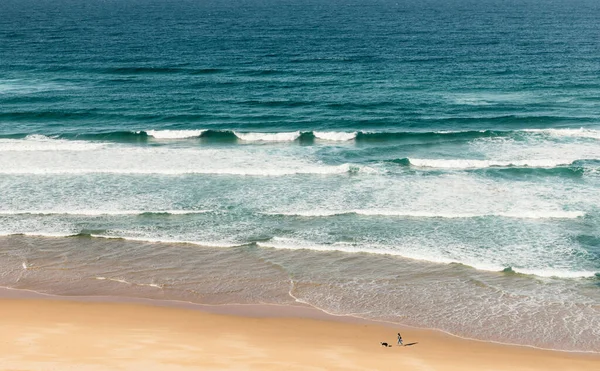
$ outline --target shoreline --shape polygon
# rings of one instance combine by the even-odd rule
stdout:
[[[431,265],[392,256],[373,256],[369,254],[348,254],[336,251],[312,253],[306,250],[190,248],[174,244],[153,244],[87,239],[56,239],[17,237],[6,239],[9,249],[7,265],[13,267],[3,279],[2,286],[22,288],[73,298],[79,295],[94,296],[96,301],[133,301],[125,298],[148,298],[153,305],[182,306],[204,304],[204,311],[222,312],[226,310],[242,315],[252,311],[266,311],[249,305],[255,303],[301,307],[305,304],[321,312],[378,322],[385,325],[396,326],[436,330],[465,339],[568,352],[597,353],[600,349],[593,325],[596,308],[588,311],[591,316],[575,317],[576,321],[565,326],[541,297],[553,288],[522,275],[492,274],[475,271],[461,265]],[[507,300],[495,294],[498,288],[510,292],[522,287],[527,291],[524,297],[509,296]],[[320,265],[336,264],[341,275],[337,276],[321,270]],[[508,311],[495,311],[504,305],[510,305],[523,314],[512,317]],[[527,298],[532,298],[541,315],[531,317],[532,306],[523,305]],[[586,308],[569,309],[565,309],[565,315],[582,313]],[[159,264],[156,275],[147,270],[147,264]],[[583,299],[577,290],[572,296],[575,303]],[[359,285],[344,285],[356,278]],[[551,282],[568,287],[568,281]],[[230,303],[241,304],[236,307],[221,306]],[[339,291],[333,296],[329,296],[332,288]]]
[[[419,370],[575,370],[579,371],[596,370],[600,362],[600,355],[560,352],[462,339],[433,330],[413,329],[355,322],[344,319],[298,317],[317,311],[313,309],[292,315],[289,308],[284,309],[285,313],[274,311],[242,315],[205,312],[197,308],[152,305],[148,303],[108,302],[100,300],[74,300],[38,298],[0,298],[0,369],[38,370],[57,369],[93,371],[117,369],[126,370],[270,370],[385,370],[410,367]],[[402,333],[406,347],[395,346],[395,335],[398,330]],[[391,343],[391,347],[381,347],[382,340]]]
[[[440,338],[447,337],[456,341],[481,344],[486,346],[506,348],[525,351],[544,352],[563,354],[568,358],[572,356],[595,359],[600,363],[600,351],[573,351],[557,349],[549,349],[528,345],[506,343],[494,341],[469,338],[453,334],[440,329],[419,327],[397,323],[367,319],[350,315],[335,315],[315,307],[299,302],[295,305],[283,304],[205,304],[181,301],[134,297],[104,296],[65,296],[38,292],[33,290],[4,287],[0,287],[0,302],[13,301],[26,302],[30,301],[75,303],[109,305],[127,305],[151,308],[160,308],[198,312],[203,314],[251,319],[292,319],[314,321],[323,321],[329,323],[339,323],[354,326],[373,326],[381,328],[396,329],[405,332],[414,332]]]

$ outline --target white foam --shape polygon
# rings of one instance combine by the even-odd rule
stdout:
[[[322,244],[306,241],[280,237],[273,237],[270,241],[259,242],[255,243],[260,247],[274,248],[279,249],[296,250],[303,249],[319,251],[340,251],[357,253],[355,252],[365,252],[365,248],[357,247],[349,243],[339,242],[328,244]]]
[[[101,276],[97,276],[93,279],[100,280],[104,280],[116,282],[130,285],[139,286],[144,286],[162,289],[164,285],[161,285],[153,283],[138,283],[130,282],[124,279],[118,278],[113,278]]]
[[[0,215],[65,215],[88,216],[109,216],[132,215],[155,214],[169,214],[178,215],[199,214],[211,212],[213,210],[133,210],[0,210]]]
[[[349,253],[368,253],[382,255],[392,255],[407,258],[409,259],[441,264],[459,263],[458,261],[438,255],[428,255],[420,251],[416,253],[410,250],[397,247],[386,246],[377,244],[362,244],[343,242],[337,242],[329,244],[319,243],[309,241],[299,240],[289,238],[273,237],[271,240],[263,242],[256,242],[259,247],[271,248],[289,250],[307,250],[327,252],[328,251],[337,251]],[[497,271],[501,269],[497,266],[496,269],[490,269],[493,271]]]
[[[351,211],[345,212],[347,211],[339,211],[317,210],[310,211],[295,211],[287,212],[289,211],[271,212],[266,212],[262,214],[269,215],[295,216],[306,217],[328,217],[332,216],[348,214],[352,213]]]
[[[301,134],[299,130],[294,132],[270,133],[246,133],[234,132],[235,135],[240,139],[244,141],[255,141],[278,142],[283,142],[294,141],[299,138]]]
[[[70,233],[48,232],[30,232],[8,231],[0,231],[0,236],[10,236],[21,235],[31,237],[42,237],[59,238],[70,237],[74,235],[74,233]]]
[[[531,167],[550,168],[558,166],[563,166],[570,165],[573,161],[573,159],[540,159],[518,160],[508,160],[504,161],[496,160],[453,159],[431,159],[409,158],[410,164],[414,166],[421,167],[456,169],[483,168],[496,167],[507,167],[511,166],[526,167]]]
[[[388,246],[377,244],[362,244],[342,242],[338,242],[327,244],[289,238],[273,237],[271,240],[257,243],[258,247],[292,250],[333,251],[337,251],[349,253],[367,253],[383,255],[392,255],[414,260],[438,264],[460,264],[468,266],[478,270],[493,272],[503,272],[507,267],[499,264],[481,262],[470,257],[454,258],[448,257],[427,249],[423,249],[423,245],[419,243],[417,247],[407,245],[403,246]],[[594,277],[599,272],[589,271],[572,271],[549,268],[541,268],[533,269],[512,267],[511,269],[515,272],[543,277],[572,278],[581,278]]]
[[[376,169],[364,166],[360,166],[348,164],[341,164],[343,165],[331,166],[322,165],[320,166],[311,165],[304,167],[296,166],[288,168],[218,168],[212,169],[190,168],[162,168],[158,169],[148,168],[111,169],[77,168],[61,168],[55,169],[42,167],[29,169],[25,168],[11,168],[13,169],[0,168],[0,174],[15,175],[49,175],[62,174],[66,175],[101,174],[142,175],[144,174],[153,175],[180,175],[193,174],[216,175],[266,176],[278,176],[310,174],[323,175],[329,175],[349,173],[379,173]]]
[[[556,210],[554,211],[522,211],[506,212],[498,213],[497,215],[514,218],[537,219],[573,219],[580,218],[585,216],[585,212],[581,211],[564,211]]]
[[[5,165],[0,167],[0,174],[26,174],[39,175],[70,174],[74,175],[89,174],[146,174],[169,175],[202,174],[268,176],[280,176],[298,174],[314,174],[373,173],[377,170],[368,167],[350,164],[330,165],[319,161],[312,148],[293,146],[274,147],[268,146],[249,146],[205,147],[135,146],[115,145],[110,147],[94,151],[72,153],[66,152],[32,153],[25,156],[20,153],[0,152],[0,163]]]
[[[316,138],[329,141],[349,141],[355,139],[357,135],[357,132],[324,132],[314,131],[313,134]]]
[[[199,214],[200,214],[213,212],[212,211],[214,210],[207,209],[205,210],[167,210],[163,211],[159,210],[153,211],[144,211],[141,213],[159,214],[163,213],[177,215]]]
[[[547,269],[532,269],[520,268],[510,267],[515,272],[523,274],[532,275],[543,277],[573,278],[584,278],[595,277],[598,272],[590,271],[569,271],[549,268]]]
[[[229,248],[238,247],[244,244],[238,243],[233,243],[218,241],[209,241],[187,240],[156,237],[158,238],[148,237],[120,236],[121,235],[109,235],[91,234],[91,237],[97,238],[114,239],[119,239],[139,242],[160,243],[186,244],[197,245],[207,247],[212,247]]]
[[[343,210],[335,211],[325,210],[272,212],[264,214],[275,215],[310,217],[327,217],[353,214],[369,216],[411,217],[416,218],[446,218],[450,219],[486,217],[499,217],[529,219],[574,219],[585,216],[585,213],[581,211],[562,211],[558,210],[544,211],[519,211],[501,212],[479,213],[452,213],[419,211],[406,211],[378,209],[358,209],[354,210]]]
[[[600,139],[600,130],[588,129],[582,128],[577,129],[524,129],[523,131],[527,132],[538,133],[559,137],[572,137],[585,138]]]
[[[562,211],[558,210],[550,211],[517,211],[503,212],[481,213],[447,213],[433,212],[411,211],[377,210],[355,210],[356,213],[360,215],[372,215],[409,217],[424,218],[465,218],[488,217],[503,217],[512,218],[535,219],[573,219],[585,216],[585,213],[581,211]]]
[[[67,140],[51,138],[43,135],[33,134],[35,135],[30,135],[23,139],[0,139],[0,152],[9,151],[14,152],[29,151],[27,152],[36,151],[88,151],[102,148],[106,146],[106,143],[91,142],[72,140]]]
[[[149,130],[145,132],[150,136],[151,136],[157,139],[178,139],[193,138],[201,136],[206,130]]]

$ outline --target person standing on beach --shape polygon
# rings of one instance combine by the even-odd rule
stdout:
[[[401,346],[403,345],[403,341],[400,333],[398,333],[397,336],[397,345]]]

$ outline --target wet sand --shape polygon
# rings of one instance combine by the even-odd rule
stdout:
[[[600,355],[551,351],[461,339],[438,331],[398,327],[361,321],[346,317],[333,317],[310,308],[297,308],[286,306],[223,306],[211,307],[133,299],[134,302],[107,302],[105,298],[56,299],[19,291],[3,290],[0,302],[0,370],[7,370],[249,370],[390,370],[395,369],[434,370],[597,370],[600,366]],[[406,346],[395,346],[397,330],[402,333]],[[379,344],[383,341],[394,345],[386,348]]]

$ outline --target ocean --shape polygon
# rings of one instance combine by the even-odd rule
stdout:
[[[462,337],[570,351],[600,352],[600,3],[595,0],[421,0],[259,0],[233,1],[191,0],[3,0],[0,4],[0,286],[68,296],[92,295],[154,298],[208,304],[259,304],[309,305],[329,313],[439,329]]]

